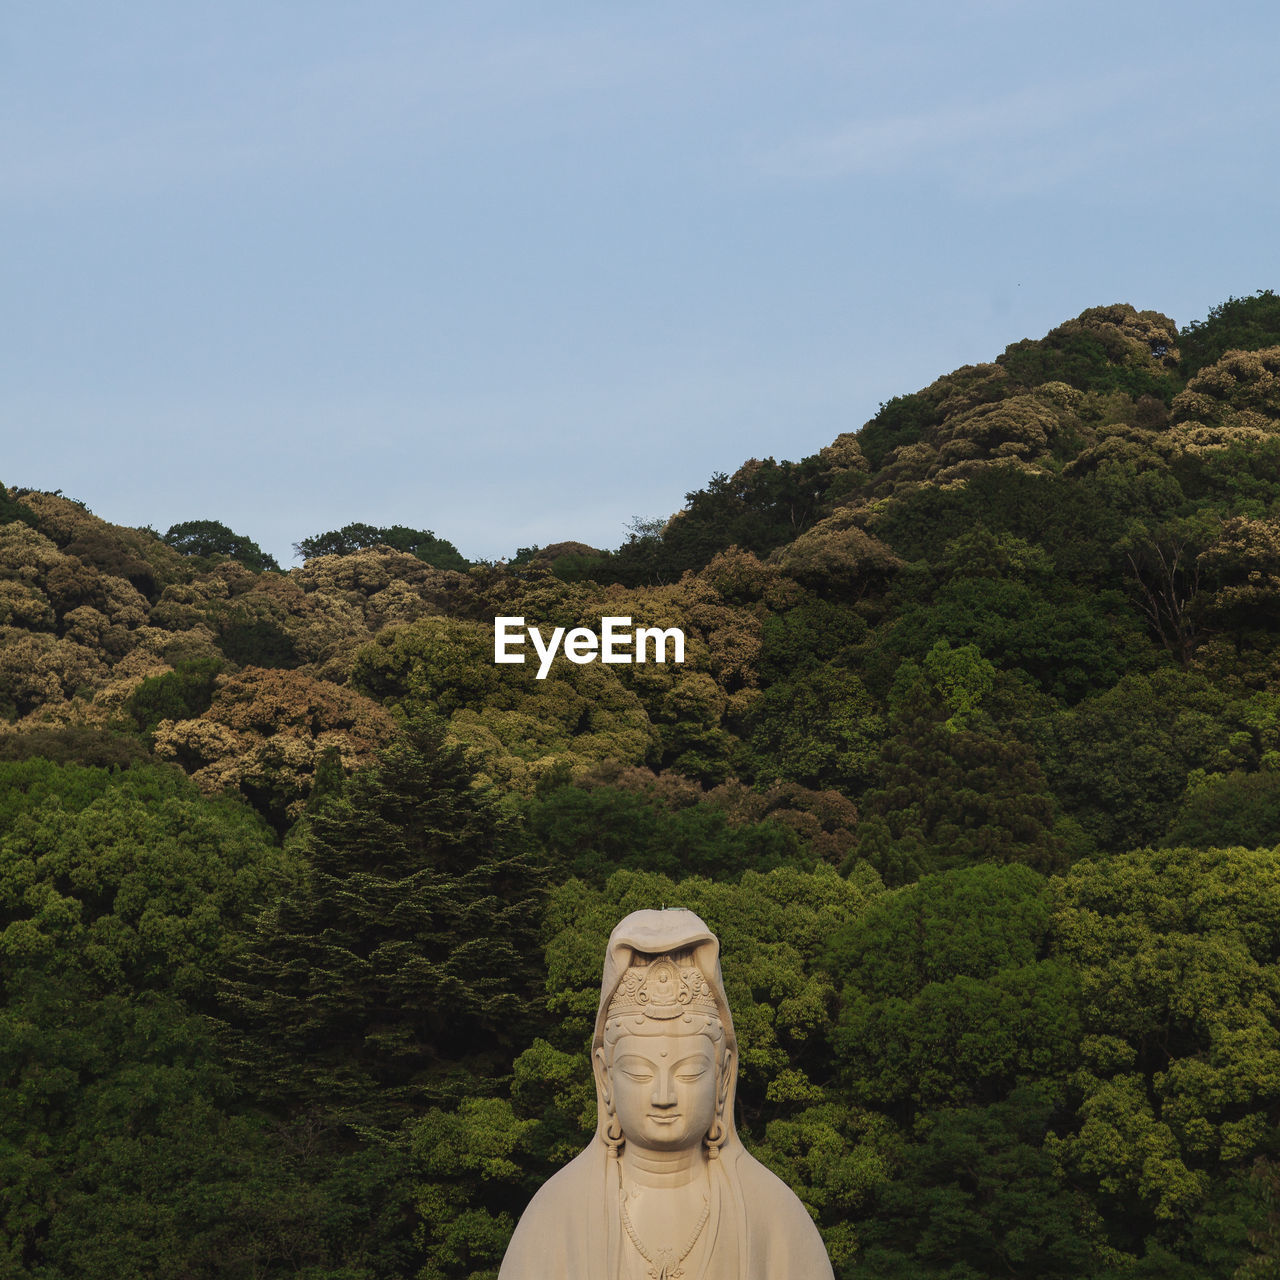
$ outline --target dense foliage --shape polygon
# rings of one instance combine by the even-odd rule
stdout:
[[[185,555],[203,557],[229,557],[256,571],[269,570],[278,571],[280,567],[277,561],[246,536],[237,534],[219,521],[198,520],[181,522],[170,527],[162,539],[166,544]]]
[[[516,1218],[538,1185],[590,1138],[595,1104],[586,1051],[605,937],[623,912],[667,902],[694,907],[718,930],[742,1050],[739,1126],[751,1149],[792,1185],[818,1222],[841,1280],[1249,1279],[1280,1269],[1280,303],[1270,290],[1226,302],[1183,330],[1158,313],[1106,305],[884,405],[868,424],[800,462],[754,459],[698,489],[669,521],[639,521],[615,551],[568,541],[474,566],[431,531],[355,524],[299,541],[304,566],[283,573],[252,541],[209,519],[155,531],[112,526],[61,494],[0,490],[0,1274],[36,1280],[144,1275],[172,1280],[492,1280]],[[515,614],[542,628],[595,626],[607,614],[686,632],[685,663],[494,665],[492,618]]]
[[[303,538],[295,547],[296,554],[309,560],[321,555],[345,555],[378,546],[388,546],[413,555],[438,568],[465,569],[468,564],[452,543],[437,537],[431,530],[415,530],[402,525],[380,528],[357,522],[345,526],[341,529]]]

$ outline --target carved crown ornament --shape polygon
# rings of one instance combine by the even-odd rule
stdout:
[[[693,1013],[717,1015],[718,1011],[712,990],[700,970],[667,954],[636,963],[625,972],[609,1004],[607,1018],[641,1015],[658,1020],[667,1020]]]

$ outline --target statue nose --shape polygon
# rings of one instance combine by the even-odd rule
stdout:
[[[655,1080],[651,1100],[653,1105],[661,1107],[668,1107],[674,1105],[677,1100],[673,1081],[661,1074]]]

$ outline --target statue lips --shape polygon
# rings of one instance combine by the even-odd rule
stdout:
[[[647,1118],[649,1123],[664,1127],[674,1127],[683,1117],[678,1113],[674,1114],[664,1113],[657,1114],[651,1113]]]

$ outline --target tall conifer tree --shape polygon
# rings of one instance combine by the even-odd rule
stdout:
[[[260,1101],[279,1113],[373,1126],[393,1126],[421,1106],[475,1090],[476,1077],[503,1073],[527,1030],[540,952],[536,938],[542,875],[523,850],[521,837],[490,791],[479,786],[460,749],[444,742],[442,726],[431,725],[410,730],[311,817],[303,842],[306,864],[297,884],[261,916],[223,996],[236,1056]]]

